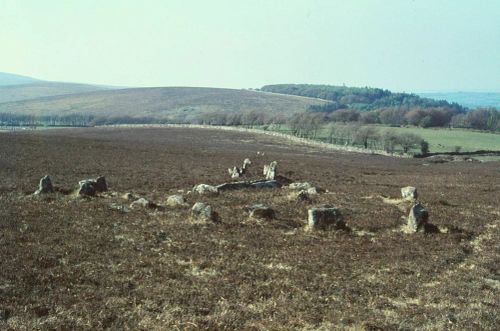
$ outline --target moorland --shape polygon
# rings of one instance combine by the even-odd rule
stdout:
[[[430,163],[425,160],[333,151],[301,145],[291,145],[289,141],[265,135],[204,129],[170,128],[77,128],[0,133],[0,328],[8,330],[63,329],[133,329],[144,330],[183,329],[323,330],[338,329],[391,330],[496,329],[498,325],[500,210],[498,203],[500,170],[498,162],[464,162]],[[231,181],[226,168],[241,164],[245,157],[253,161],[244,179],[261,179],[263,165],[277,160],[279,174],[290,181],[311,183],[319,189],[310,201],[298,202],[286,188],[227,191],[216,195],[198,195],[191,190],[196,183],[216,184]],[[401,186],[417,186],[421,203],[426,207],[436,231],[409,234],[400,230],[409,211],[383,201],[399,197]],[[309,207],[326,203],[335,205],[341,210],[348,228],[329,231],[304,231]],[[124,193],[147,198],[161,205],[171,194],[182,194],[188,207],[131,209]],[[110,190],[94,197],[80,197],[75,194],[79,180],[105,175]],[[190,220],[190,207],[196,202],[209,203],[219,216],[218,222],[195,223]],[[276,219],[262,221],[249,218],[245,206],[257,203],[269,204],[276,212]],[[49,173],[56,193],[33,195],[40,178]]]

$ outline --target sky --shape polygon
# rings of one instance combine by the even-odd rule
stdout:
[[[407,92],[432,91],[500,91],[500,0],[256,0],[56,0],[0,0],[0,71],[25,75],[41,79],[123,86],[201,86],[243,88],[256,88],[267,84],[299,83],[378,87]]]

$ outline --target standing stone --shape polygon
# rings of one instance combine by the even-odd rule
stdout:
[[[276,176],[277,170],[277,161],[272,161],[268,166],[266,165],[264,166],[264,170],[263,172],[267,180],[274,180]]]
[[[234,169],[230,169],[229,167],[228,171],[232,179],[234,179],[239,178],[242,172],[239,168],[235,166],[235,167],[232,168]]]
[[[408,186],[406,187],[401,188],[401,194],[403,199],[409,200],[413,200],[417,199],[418,195],[416,187]]]
[[[246,158],[243,162],[242,169],[244,173],[248,168],[250,164],[251,166],[251,162],[250,159]]]
[[[216,221],[217,219],[217,214],[213,211],[211,206],[201,202],[196,202],[193,206],[191,210],[191,216],[194,221],[199,222]]]
[[[40,179],[38,191],[37,189],[34,194],[38,195],[39,194],[53,193],[54,191],[52,183],[50,178],[49,175],[47,175]]]
[[[308,210],[308,223],[307,230],[319,229],[338,228],[342,228],[346,226],[343,220],[343,217],[339,209],[332,205],[322,205]]]
[[[407,227],[408,231],[414,233],[421,230],[425,230],[425,226],[427,223],[429,216],[428,212],[420,203],[416,203],[411,207],[409,215],[407,221]]]
[[[247,207],[246,208],[246,209],[249,213],[250,218],[257,219],[274,219],[276,215],[275,216],[275,211],[271,208],[262,204],[258,204]]]
[[[88,180],[84,180],[79,182],[79,186],[78,195],[85,196],[95,196],[96,192],[95,188],[93,184],[93,181]]]

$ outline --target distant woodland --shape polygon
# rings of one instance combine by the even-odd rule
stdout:
[[[491,131],[500,131],[500,112],[495,108],[481,108],[470,110],[458,104],[440,100],[429,99],[406,93],[393,93],[384,89],[318,85],[285,85],[267,85],[250,95],[254,99],[248,99],[245,104],[252,105],[252,110],[234,108],[242,103],[248,91],[231,90],[230,98],[223,99],[218,97],[217,90],[204,99],[210,98],[211,105],[203,111],[197,112],[192,110],[200,106],[199,101],[192,101],[192,106],[164,113],[168,116],[161,117],[153,111],[146,111],[138,106],[137,111],[129,110],[123,116],[123,105],[118,102],[127,96],[127,91],[118,91],[123,94],[109,101],[114,110],[92,115],[86,114],[84,109],[62,115],[43,114],[43,108],[37,111],[38,115],[23,114],[16,112],[0,112],[0,126],[92,126],[110,124],[158,124],[169,123],[223,125],[240,126],[285,125],[292,128],[299,128],[295,132],[315,131],[319,127],[330,123],[347,124],[380,124],[388,126],[404,126],[462,128]],[[148,101],[154,102],[157,109],[168,106],[164,102],[175,100],[180,95],[184,98],[197,96],[201,90],[192,89],[172,95],[172,99],[154,95],[149,97]],[[263,91],[267,92],[314,98],[320,102],[296,99],[284,101]],[[302,102],[302,110],[289,111],[291,106]],[[162,94],[160,89],[153,89],[153,92]],[[134,102],[143,100],[139,95]],[[69,108],[75,107],[69,103]],[[66,111],[61,107],[61,113]]]
[[[382,124],[394,126],[409,125],[424,127],[451,127],[493,131],[500,131],[500,112],[494,108],[481,108],[470,110],[456,103],[450,103],[444,100],[437,100],[424,98],[414,94],[402,93],[393,93],[387,90],[366,87],[362,88],[339,86],[296,84],[283,84],[279,85],[269,85],[262,87],[260,91],[323,99],[331,102],[324,105],[313,105],[309,107],[308,112],[313,113],[322,113],[317,117],[323,117],[326,122],[359,122],[365,124]]]

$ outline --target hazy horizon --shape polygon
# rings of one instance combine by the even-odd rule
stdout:
[[[256,88],[267,84],[298,83],[378,87],[395,91],[420,92],[499,91],[500,63],[498,56],[500,49],[500,1],[482,1],[478,4],[470,1],[384,1],[382,6],[378,1],[253,1],[249,3],[235,3],[231,1],[142,1],[90,1],[66,4],[30,0],[22,2],[6,0],[0,13],[0,43],[4,46],[0,56],[0,71],[32,77],[44,80],[132,87],[159,86],[193,86],[243,88]]]

